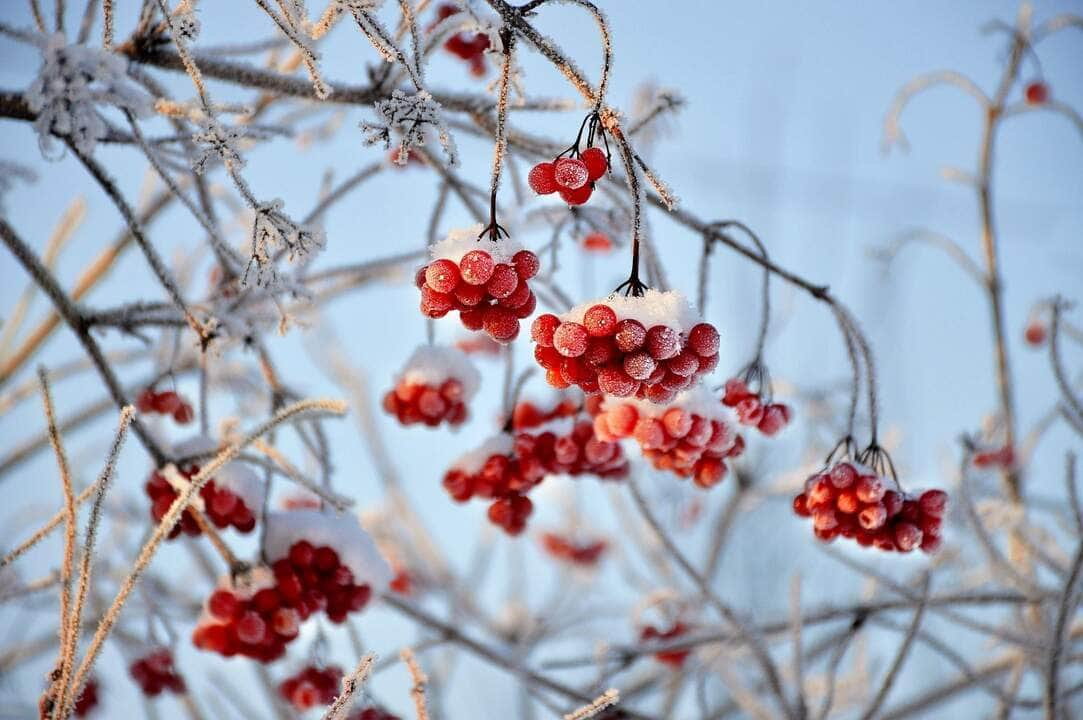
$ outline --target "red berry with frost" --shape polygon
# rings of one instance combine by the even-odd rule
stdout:
[[[758,397],[753,396],[744,399],[737,403],[735,410],[739,421],[743,424],[757,426],[762,420],[764,416],[764,409]]]
[[[585,186],[589,180],[589,171],[587,165],[580,159],[567,157],[556,160],[554,164],[554,177],[557,185],[566,190],[577,190]]]
[[[525,280],[534,277],[538,272],[540,268],[540,262],[536,254],[528,250],[519,250],[512,258],[512,263],[521,279]]]
[[[483,315],[483,326],[485,330],[495,341],[505,343],[515,339],[519,332],[519,320],[512,311],[499,306],[492,306],[485,309]]]
[[[922,512],[928,515],[936,517],[941,517],[946,510],[948,498],[948,494],[941,490],[927,490],[919,498],[919,505]]]
[[[634,395],[640,383],[631,377],[620,368],[604,368],[598,372],[597,378],[599,389],[606,394],[616,397],[629,397]]]
[[[569,357],[576,357],[581,355],[586,351],[589,335],[586,328],[581,324],[573,322],[563,322],[556,330],[554,334],[553,345],[562,356]]]
[[[595,181],[599,179],[608,171],[609,165],[605,152],[601,148],[595,147],[590,147],[581,153],[580,158],[587,168],[589,181]]]
[[[507,298],[515,291],[519,284],[519,277],[512,266],[502,263],[496,265],[494,269],[491,277],[486,285],[486,289],[491,296],[498,299]]]
[[[635,351],[642,347],[646,340],[647,332],[645,327],[639,321],[632,319],[618,321],[614,335],[614,339],[619,350],[626,353]]]
[[[747,398],[753,397],[752,393],[748,390],[746,383],[742,380],[738,378],[731,378],[725,382],[725,390],[722,402],[729,407],[735,407],[738,403]]]
[[[470,285],[486,285],[492,276],[496,266],[495,262],[490,254],[482,250],[472,250],[463,255],[459,263],[458,269],[463,281]]]
[[[609,306],[602,304],[596,304],[586,310],[584,314],[583,323],[591,337],[607,337],[613,334],[617,325],[617,317],[615,311]]]
[[[577,189],[561,189],[559,193],[562,199],[570,206],[577,206],[582,205],[588,202],[593,192],[593,184],[587,184]]]
[[[716,328],[712,325],[708,323],[699,323],[690,330],[688,336],[688,346],[698,355],[704,357],[715,355],[717,354],[720,346],[720,337]]]
[[[533,167],[528,175],[528,183],[533,191],[540,195],[547,195],[557,191],[559,188],[555,176],[555,163],[547,162],[537,164]]]
[[[460,278],[459,266],[449,259],[441,258],[430,263],[426,270],[425,276],[427,285],[434,290],[441,293],[451,293],[459,282]]]
[[[555,333],[561,324],[561,322],[557,316],[548,313],[537,316],[532,324],[531,329],[531,338],[536,344],[542,348],[549,348],[553,347]],[[547,367],[543,362],[543,367]]]
[[[655,325],[646,332],[646,345],[649,352],[655,359],[664,360],[674,357],[680,352],[680,338],[676,331],[666,325]]]

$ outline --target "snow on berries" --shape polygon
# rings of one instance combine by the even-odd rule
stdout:
[[[173,417],[174,421],[179,424],[189,424],[195,415],[192,406],[185,398],[174,391],[155,392],[152,388],[147,388],[140,393],[136,401],[137,410],[144,414],[159,414]]]
[[[571,536],[552,532],[542,533],[540,539],[542,547],[549,556],[557,560],[574,566],[590,568],[597,566],[608,548],[608,544],[604,539],[586,540],[579,540]]]
[[[415,350],[396,379],[394,387],[385,394],[383,404],[385,411],[395,416],[402,425],[423,424],[433,428],[444,422],[451,426],[458,426],[468,418],[468,404],[476,394],[480,384],[480,375],[463,351],[452,347],[422,345]]]
[[[913,495],[888,487],[889,481],[874,470],[857,462],[843,460],[808,478],[804,491],[794,498],[793,509],[798,516],[812,518],[815,537],[827,542],[842,537],[855,540],[861,546],[906,553],[919,549],[927,553],[934,553],[941,545],[942,520],[947,508],[948,494],[940,490],[929,490]]]
[[[791,418],[791,411],[788,405],[770,402],[762,392],[752,392],[744,378],[731,378],[725,382],[725,393],[722,401],[725,406],[734,408],[739,422],[744,425],[755,427],[763,434],[770,437],[775,435],[788,424]]]
[[[535,343],[535,358],[546,371],[546,378],[550,385],[561,389],[575,384],[587,393],[601,392],[614,397],[639,397],[661,404],[671,401],[680,391],[692,386],[696,378],[713,370],[718,364],[719,333],[711,324],[700,321],[683,295],[676,291],[661,292],[649,288],[642,296],[611,295],[607,298],[583,303],[560,316],[545,314],[538,316],[532,325],[531,336]]]
[[[182,694],[186,692],[186,686],[184,680],[177,674],[172,653],[169,649],[163,647],[155,650],[134,661],[129,668],[129,673],[146,696],[153,697],[158,695],[167,690],[175,694]]]
[[[672,640],[686,634],[689,629],[684,623],[677,621],[664,630],[652,625],[645,625],[640,632],[640,640],[661,643],[668,640]],[[687,649],[656,652],[654,657],[659,662],[675,669],[681,668],[691,651]]]
[[[279,684],[279,694],[297,710],[303,712],[319,705],[331,705],[339,693],[340,685],[344,672],[341,667],[332,665],[321,668],[309,664]]]
[[[600,440],[616,441],[630,437],[638,443],[644,456],[657,469],[671,472],[682,478],[691,478],[701,488],[710,488],[722,481],[728,471],[724,460],[738,456],[744,451],[744,441],[736,432],[731,416],[702,385],[678,394],[669,404],[661,405],[645,400],[608,397],[595,407],[594,434]]]
[[[256,524],[256,514],[262,506],[264,495],[263,480],[247,465],[238,461],[232,461],[222,466],[192,499],[191,506],[202,512],[217,529],[233,528],[243,534],[251,533]],[[162,520],[184,487],[179,481],[176,486],[168,474],[155,469],[143,487],[151,501],[150,514],[156,523]],[[184,510],[179,521],[170,532],[168,539],[174,539],[182,533],[188,536],[198,536],[202,532],[190,506]],[[196,454],[213,450],[217,444],[203,436],[199,436],[177,446],[179,455]],[[178,468],[179,476],[187,480],[195,477],[201,469],[195,463]]]
[[[463,326],[470,330],[482,330],[497,343],[508,343],[515,339],[520,332],[520,321],[533,314],[538,302],[527,281],[538,273],[540,264],[536,255],[507,237],[484,241],[478,239],[483,228],[480,224],[473,227],[451,231],[447,238],[434,244],[430,250],[432,261],[417,272],[415,282],[421,293],[420,310],[428,318],[439,318],[457,310]]]
[[[286,646],[298,636],[301,623],[322,611],[331,623],[343,623],[349,614],[362,610],[369,602],[374,588],[385,588],[391,576],[389,567],[356,519],[350,515],[337,516],[314,510],[297,510],[270,514],[267,521],[265,551],[271,567],[256,567],[235,585],[227,576],[209,597],[193,635],[196,647],[229,657],[239,655],[263,662],[270,662],[284,655]]]

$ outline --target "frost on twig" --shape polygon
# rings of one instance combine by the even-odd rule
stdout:
[[[281,200],[276,199],[257,206],[251,241],[251,257],[243,279],[246,284],[251,270],[255,268],[255,281],[258,286],[267,287],[275,285],[278,280],[274,262],[275,251],[285,251],[290,261],[309,254],[313,249],[322,249],[325,245],[325,237],[323,231],[316,227],[297,224],[281,210],[285,206]]]
[[[193,140],[199,149],[199,153],[192,163],[193,170],[200,174],[205,172],[209,163],[217,159],[221,160],[231,172],[243,168],[246,163],[237,146],[245,136],[245,128],[238,126],[226,126],[213,117],[204,117],[199,121],[203,129],[193,135]]]
[[[382,144],[386,148],[390,148],[393,133],[399,137],[399,149],[396,162],[403,165],[407,162],[411,148],[424,148],[430,131],[435,133],[446,154],[449,166],[456,166],[458,162],[457,150],[449,130],[443,120],[441,106],[427,91],[420,91],[413,95],[408,95],[400,90],[395,90],[391,97],[376,102],[374,110],[383,123],[371,123],[364,120],[360,125],[366,145]]]
[[[151,98],[128,81],[125,61],[117,55],[81,45],[67,45],[63,34],[56,33],[45,41],[42,50],[42,65],[37,76],[26,92],[26,99],[30,110],[38,115],[33,125],[39,137],[39,145],[45,157],[55,159],[53,135],[68,138],[81,153],[91,157],[98,142],[108,135],[108,126],[97,110],[99,105],[112,106],[139,116],[148,115],[151,109]]]

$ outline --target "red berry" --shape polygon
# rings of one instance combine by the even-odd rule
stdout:
[[[604,393],[617,397],[629,397],[636,393],[639,383],[630,377],[622,370],[618,368],[603,368],[598,374],[598,387]]]
[[[948,498],[948,494],[941,490],[927,490],[919,498],[919,505],[923,513],[935,517],[941,517],[944,513],[946,509]]]
[[[1049,101],[1049,91],[1048,86],[1043,82],[1039,81],[1035,81],[1028,84],[1025,88],[1024,93],[1027,104],[1034,105],[1041,105]]]
[[[857,472],[851,464],[844,462],[835,465],[830,471],[828,475],[831,483],[835,488],[842,489],[849,488],[858,478]]]
[[[666,325],[657,325],[650,328],[646,334],[646,343],[648,351],[655,359],[664,360],[674,357],[680,352],[680,338],[676,331]]]
[[[210,614],[215,617],[222,620],[227,620],[233,618],[239,606],[239,603],[235,595],[228,591],[224,590],[217,590],[212,593],[207,602],[207,609]]]
[[[585,186],[589,180],[589,171],[586,164],[582,160],[575,158],[560,158],[554,162],[554,177],[557,185],[566,190],[577,190]]]
[[[775,435],[788,423],[789,413],[787,406],[779,404],[769,404],[764,409],[763,417],[757,426],[760,432],[769,437]]]
[[[486,332],[493,340],[503,343],[509,342],[517,337],[519,330],[519,320],[511,310],[498,306],[492,306],[485,309],[483,313],[483,326]]]
[[[182,398],[175,391],[165,391],[155,395],[154,402],[154,408],[157,413],[168,415],[172,415],[183,402]]]
[[[573,322],[563,322],[554,332],[553,345],[564,357],[578,357],[585,352],[589,336],[587,330],[583,325]]]
[[[915,549],[921,544],[923,537],[922,531],[916,526],[908,522],[901,522],[895,525],[894,532],[894,541],[897,548],[903,552],[909,552]]]
[[[731,407],[735,407],[738,403],[747,398],[752,397],[752,393],[748,390],[746,383],[742,380],[738,378],[731,378],[725,382],[725,393],[722,401],[724,405]]]
[[[593,192],[593,184],[587,184],[575,190],[565,189],[561,189],[559,193],[562,199],[570,206],[577,206],[582,205],[588,202]]]
[[[716,328],[712,325],[708,323],[699,323],[690,330],[688,336],[688,346],[698,355],[704,357],[716,355],[718,352],[720,344],[720,337]]]
[[[605,153],[601,148],[595,147],[590,147],[581,153],[580,158],[585,165],[588,171],[588,180],[595,181],[602,177],[607,172],[609,165]]]
[[[495,298],[500,299],[508,297],[515,291],[519,284],[519,277],[512,266],[502,263],[496,265],[486,287],[489,294]]]
[[[648,353],[640,351],[635,353],[629,354],[624,357],[623,366],[625,373],[633,379],[642,381],[649,379],[656,369],[657,365],[655,361]]]
[[[857,496],[863,503],[873,503],[880,502],[886,492],[886,489],[881,481],[877,477],[862,476],[858,478],[854,488]]]
[[[460,276],[459,266],[450,260],[441,258],[433,261],[426,269],[426,284],[434,290],[441,293],[451,293],[459,282]]]
[[[252,611],[248,611],[239,618],[235,627],[238,640],[246,644],[255,645],[260,643],[264,638],[267,629],[266,624],[259,614]]]
[[[585,236],[581,241],[584,249],[595,252],[605,252],[613,249],[613,242],[606,234],[599,232],[594,232]]]
[[[1027,343],[1033,347],[1039,347],[1044,344],[1047,336],[1047,331],[1045,325],[1041,322],[1037,320],[1032,320],[1025,329],[1024,334],[1024,338]]]
[[[536,254],[528,250],[519,250],[512,258],[512,263],[521,279],[525,280],[534,277],[540,269],[540,262]]]
[[[142,391],[138,396],[136,402],[136,408],[141,413],[149,413],[155,411],[156,401],[156,394],[149,388]]]
[[[531,337],[533,341],[543,348],[548,348],[553,347],[554,335],[561,323],[560,319],[555,315],[547,313],[537,317],[532,324],[531,329]]]
[[[593,337],[603,337],[612,335],[617,325],[617,317],[615,311],[609,306],[602,304],[596,304],[587,309],[584,314],[583,323],[589,335]]]
[[[464,282],[471,285],[484,285],[488,283],[493,274],[495,267],[495,263],[490,254],[482,250],[472,250],[463,255],[459,263],[459,272]]]
[[[543,162],[534,166],[528,175],[528,183],[534,192],[540,195],[547,195],[557,191],[558,187],[555,176],[555,164],[548,162]]]
[[[617,323],[614,339],[619,350],[626,353],[635,351],[642,347],[646,339],[647,332],[644,326],[636,320],[632,319],[626,319]]]
[[[746,425],[758,426],[764,416],[764,409],[758,397],[752,396],[742,400],[737,404],[735,408],[739,422]]]
[[[699,360],[697,355],[693,352],[686,350],[667,361],[666,366],[667,370],[674,374],[685,377],[690,377],[696,373],[699,367]]]
[[[188,402],[183,402],[173,413],[173,420],[179,424],[186,424],[192,421],[194,417],[194,412],[192,407]]]

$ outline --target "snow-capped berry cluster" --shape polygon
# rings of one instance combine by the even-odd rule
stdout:
[[[383,407],[390,414],[395,415],[402,425],[421,424],[434,427],[443,422],[456,427],[468,418],[467,405],[480,387],[480,375],[463,352],[452,347],[419,346],[410,357],[396,380],[395,387],[386,393],[383,400]]]
[[[172,416],[175,422],[179,424],[186,424],[192,421],[194,414],[191,404],[184,398],[174,391],[168,391],[157,392],[148,387],[137,397],[136,408],[141,413],[147,414],[152,413]]]
[[[295,708],[300,711],[305,711],[319,705],[328,705],[334,702],[340,690],[340,684],[344,674],[342,668],[335,666],[320,668],[308,665],[283,681],[279,686],[280,695]]]
[[[662,630],[652,625],[647,625],[642,628],[640,635],[641,641],[662,642],[680,637],[688,632],[689,627],[677,620],[668,629]],[[654,656],[658,662],[676,669],[682,667],[691,651],[686,649],[657,652]]]
[[[728,414],[706,389],[698,386],[677,396],[669,405],[658,405],[648,401],[607,398],[601,403],[594,420],[594,433],[597,438],[614,441],[631,437],[639,444],[644,455],[656,469],[669,471],[683,478],[691,477],[697,486],[708,489],[724,479],[727,470],[725,459],[739,456],[744,451],[744,441],[736,432]]]
[[[228,656],[239,655],[269,663],[282,656],[286,645],[298,636],[301,622],[322,611],[332,623],[342,623],[349,613],[359,611],[367,605],[374,587],[384,587],[390,578],[390,570],[370,538],[352,516],[335,516],[314,510],[297,510],[271,514],[268,519],[265,549],[272,568],[259,567],[252,571],[243,586],[233,588],[227,577],[206,602],[205,611],[192,636],[197,647]]]
[[[186,686],[184,680],[177,673],[174,664],[172,652],[167,648],[159,648],[153,652],[133,662],[129,668],[130,674],[145,695],[152,697],[156,696],[167,690],[176,694],[182,694],[186,692]]]
[[[468,63],[471,76],[482,77],[486,72],[485,52],[490,46],[490,40],[487,34],[481,33],[459,32],[448,39],[444,44],[444,49]],[[433,27],[442,21],[459,13],[460,9],[454,4],[447,3],[439,5],[436,12],[437,17]]]
[[[490,521],[512,535],[517,535],[525,529],[527,519],[533,510],[533,504],[526,494],[543,480],[546,472],[544,465],[532,455],[521,459],[517,453],[517,439],[505,432],[486,441],[478,448],[458,458],[443,477],[443,486],[456,502],[465,502],[474,497],[493,500],[487,513]]]
[[[675,291],[661,292],[650,289],[641,296],[611,296],[603,300],[584,303],[562,315],[544,314],[535,319],[531,332],[535,346],[535,358],[546,371],[546,378],[550,385],[560,388],[577,385],[586,393],[602,392],[615,397],[638,397],[662,404],[670,402],[678,392],[691,386],[696,377],[714,370],[718,362],[719,334],[712,324],[699,321],[683,295]]]
[[[589,147],[576,157],[558,157],[552,162],[543,162],[534,166],[528,175],[528,184],[539,195],[558,193],[565,202],[572,206],[583,205],[589,200],[594,190],[595,184],[609,169],[608,159],[605,151],[598,147]]]
[[[791,411],[788,405],[768,401],[761,394],[750,391],[745,380],[738,378],[730,378],[725,385],[725,393],[722,401],[725,406],[734,408],[739,422],[744,425],[755,427],[763,434],[770,437],[775,435],[789,423],[791,416]]]
[[[840,536],[854,540],[864,547],[872,546],[885,551],[910,552],[919,548],[927,553],[935,552],[941,544],[941,524],[947,505],[948,495],[942,490],[928,490],[916,496],[887,488],[886,483],[874,470],[855,462],[840,461],[823,472],[811,476],[806,482],[805,491],[794,498],[793,507],[797,516],[812,517],[815,535],[825,542]]]
[[[532,315],[538,302],[527,281],[536,275],[540,266],[537,256],[508,238],[486,241],[477,240],[482,228],[478,225],[472,228],[452,231],[445,240],[435,243],[431,248],[431,262],[416,273],[416,284],[421,291],[420,310],[429,318],[440,318],[452,311],[458,311],[463,326],[471,330],[484,330],[494,341],[507,344],[518,336],[521,320]]]
[[[249,533],[255,528],[256,522],[255,512],[261,507],[263,499],[263,486],[258,476],[247,466],[239,462],[230,462],[219,469],[214,478],[207,482],[192,501],[192,505],[203,512],[208,519],[220,530],[231,526],[241,533]],[[154,471],[144,486],[145,492],[152,502],[150,513],[155,522],[160,522],[174,502],[181,489],[173,486],[164,474]],[[171,540],[183,533],[189,536],[198,536],[202,532],[190,507],[186,508],[168,536]],[[199,465],[190,465],[178,470],[184,478],[192,479],[199,471]]]
[[[604,540],[600,539],[588,541],[581,541],[569,536],[550,532],[542,534],[541,539],[542,546],[546,553],[557,560],[581,567],[593,567],[597,565],[608,548],[608,543]]]

